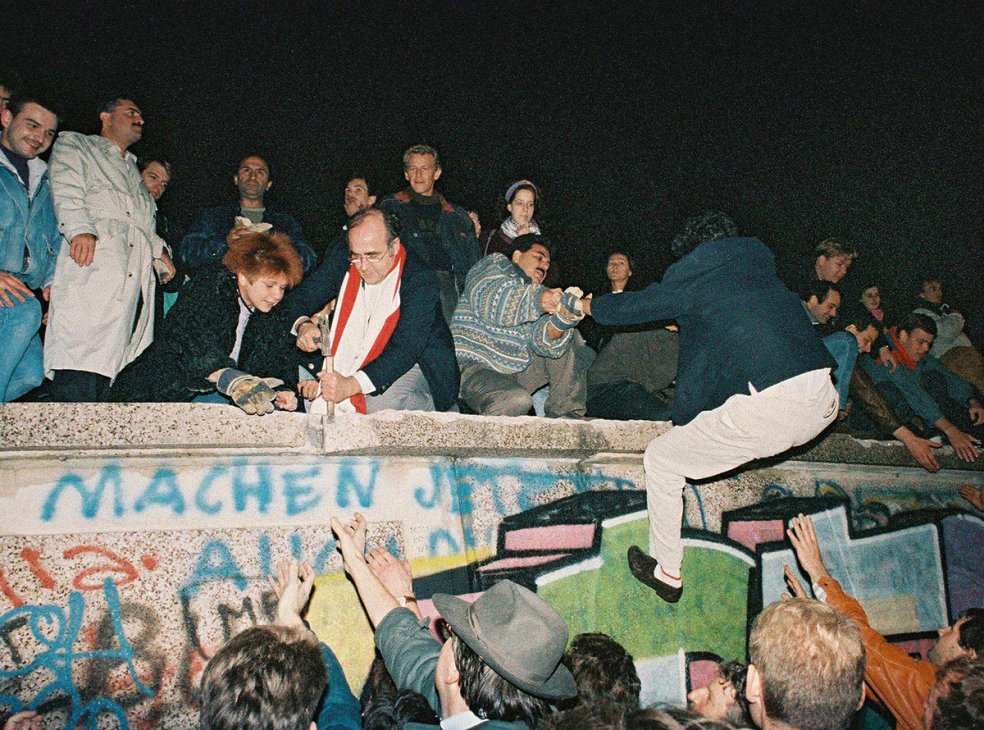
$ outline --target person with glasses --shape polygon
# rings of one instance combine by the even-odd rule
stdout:
[[[332,403],[342,412],[371,413],[387,409],[400,410],[447,411],[455,402],[460,380],[451,334],[440,310],[440,290],[436,273],[401,243],[396,216],[371,208],[359,212],[348,221],[348,247],[332,251],[321,265],[290,295],[287,304],[298,349],[320,355],[322,345],[320,330],[311,313],[321,311],[329,301],[337,300],[328,343],[333,368],[320,370],[317,380],[301,381],[300,392],[315,405]]]

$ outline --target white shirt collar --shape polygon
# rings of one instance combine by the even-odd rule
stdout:
[[[441,730],[466,730],[482,723],[486,721],[477,716],[471,710],[466,711],[441,720],[440,723]]]

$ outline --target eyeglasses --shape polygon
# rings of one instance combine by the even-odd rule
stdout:
[[[378,263],[387,255],[388,251],[381,252],[374,252],[363,254],[359,254],[349,253],[348,260],[353,264]]]

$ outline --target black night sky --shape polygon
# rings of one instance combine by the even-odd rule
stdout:
[[[486,227],[501,221],[501,196],[509,181],[528,176],[541,185],[545,200],[538,217],[555,245],[566,283],[590,283],[599,277],[609,249],[625,246],[639,259],[644,275],[659,275],[668,263],[667,242],[684,218],[712,206],[730,212],[744,232],[764,239],[783,261],[792,261],[828,235],[848,235],[863,251],[852,278],[874,276],[898,301],[916,272],[938,270],[957,301],[980,313],[982,253],[982,45],[984,3],[695,2],[691,3],[396,3],[55,2],[3,2],[2,64],[51,88],[66,113],[61,128],[95,131],[97,100],[126,89],[146,113],[146,133],[134,151],[162,150],[176,165],[175,182],[160,206],[177,224],[186,224],[200,207],[232,199],[232,167],[244,153],[257,150],[272,163],[273,199],[297,213],[314,241],[323,245],[342,223],[341,190],[351,169],[367,169],[384,193],[403,187],[400,154],[410,144],[424,142],[439,148],[445,167],[438,187],[454,201],[479,211]]]

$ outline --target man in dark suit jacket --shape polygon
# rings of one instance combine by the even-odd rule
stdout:
[[[629,565],[634,575],[667,601],[676,602],[682,593],[681,562],[682,491],[687,479],[704,479],[726,472],[754,459],[775,455],[812,439],[837,417],[838,398],[829,373],[835,362],[820,342],[799,299],[777,279],[773,254],[759,239],[737,237],[737,227],[725,214],[713,212],[689,221],[684,232],[673,241],[672,250],[681,259],[668,269],[662,281],[643,290],[582,301],[584,310],[602,324],[631,324],[672,318],[681,328],[678,381],[672,417],[675,427],[652,441],[644,454],[650,523],[649,556],[634,545],[629,551]]]
[[[338,299],[332,333],[333,372],[320,374],[320,397],[338,404],[350,404],[356,411],[369,413],[385,409],[408,410],[448,410],[457,398],[460,377],[451,335],[440,309],[440,293],[436,274],[401,244],[394,217],[375,208],[356,213],[348,222],[348,248],[335,251],[290,294],[287,304],[300,350],[313,353],[320,348],[319,328],[309,317],[333,299]]]

